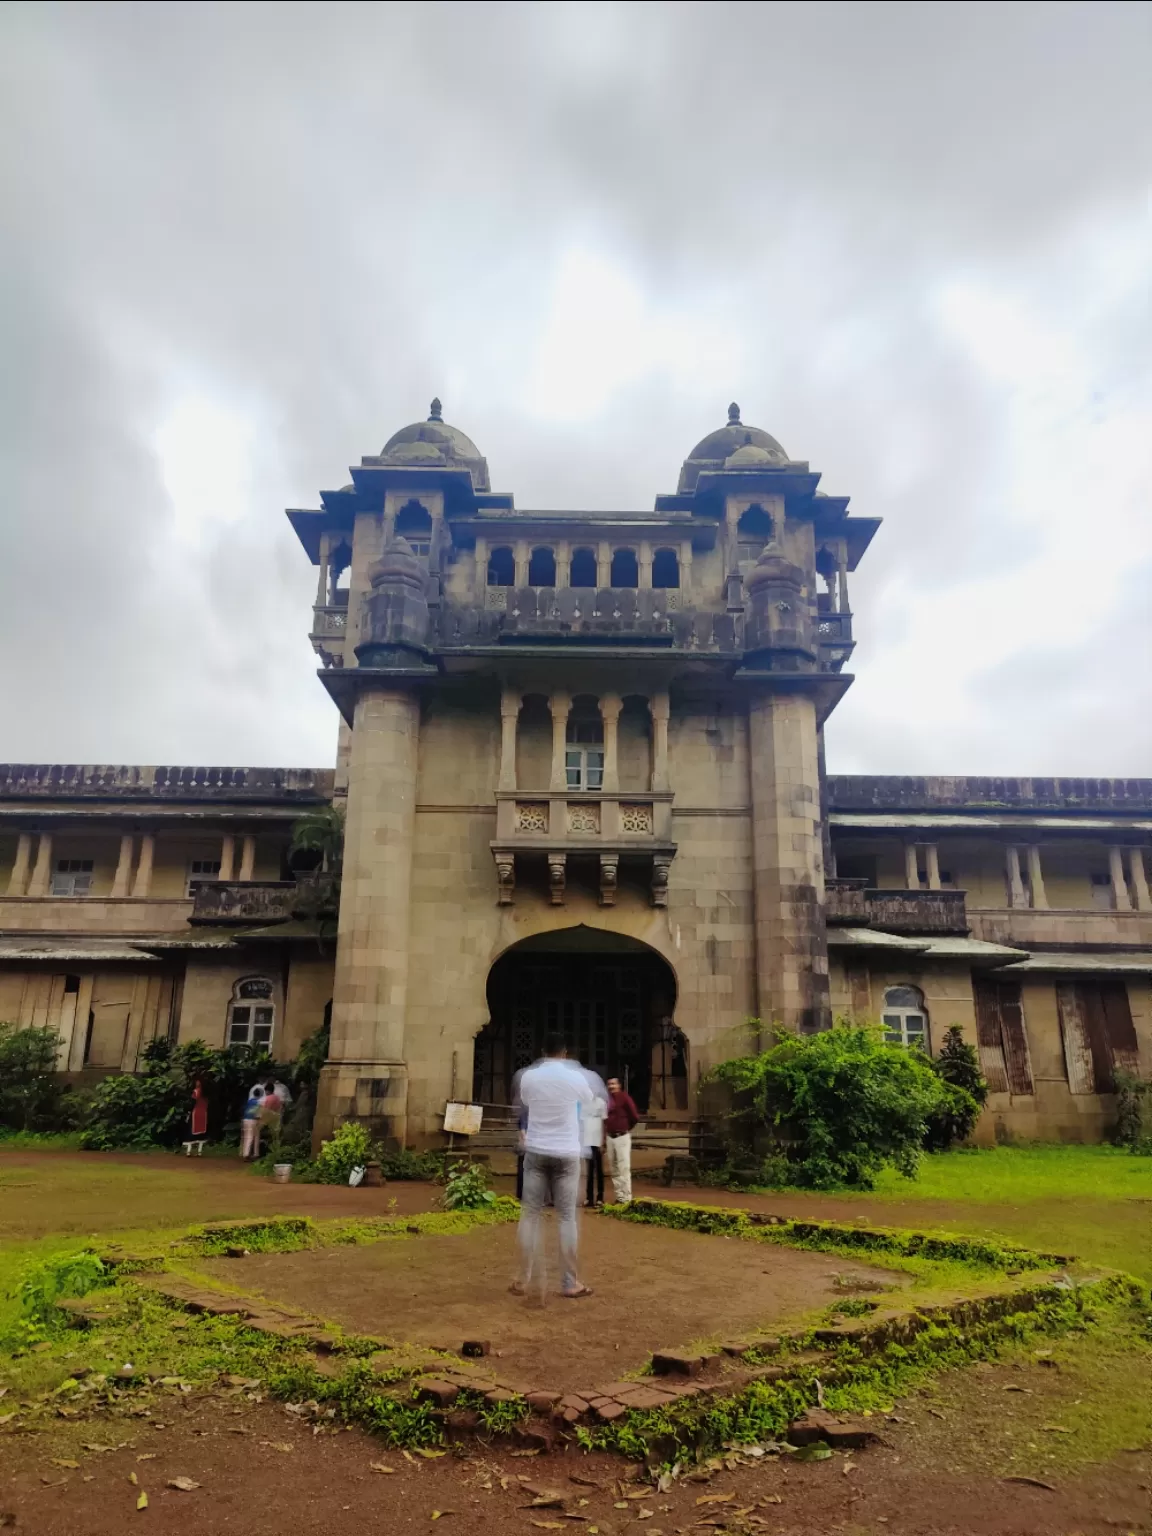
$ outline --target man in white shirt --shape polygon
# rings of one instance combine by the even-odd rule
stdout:
[[[539,1246],[541,1213],[549,1197],[555,1208],[559,1230],[561,1295],[572,1300],[592,1295],[592,1290],[580,1282],[576,1271],[578,1238],[576,1209],[582,1158],[580,1112],[596,1098],[582,1070],[567,1061],[567,1049],[560,1036],[550,1036],[545,1044],[545,1058],[519,1075],[518,1101],[527,1111],[527,1125],[524,1131],[524,1180],[519,1227],[520,1275],[511,1288],[514,1294],[527,1295],[533,1272],[542,1261]]]

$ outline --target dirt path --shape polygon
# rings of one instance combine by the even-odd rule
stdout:
[[[314,1437],[282,1410],[267,1404],[238,1410],[218,1400],[197,1400],[162,1428],[106,1423],[62,1427],[50,1437],[0,1435],[0,1524],[14,1516],[13,1536],[120,1536],[129,1529],[174,1536],[261,1536],[284,1530],[299,1536],[363,1536],[363,1532],[535,1536],[539,1529],[596,1530],[602,1536],[664,1536],[721,1529],[727,1511],[748,1510],[759,1525],[728,1515],[731,1530],[786,1536],[1060,1536],[1103,1536],[1150,1531],[1148,1490],[1152,1456],[1130,1455],[1091,1473],[1051,1478],[1051,1491],[950,1465],[947,1423],[935,1434],[904,1424],[889,1425],[888,1443],[876,1449],[805,1466],[773,1459],[717,1474],[709,1483],[678,1484],[668,1493],[621,1501],[621,1493],[646,1489],[639,1481],[620,1487],[617,1479],[639,1473],[605,1457],[569,1455],[531,1461],[481,1447],[466,1458],[408,1459],[357,1431]],[[567,1494],[567,1510],[532,1509],[520,1479]],[[201,1485],[186,1493],[167,1486],[177,1476]],[[82,1450],[84,1442],[122,1446],[100,1454]],[[146,1510],[136,1509],[141,1490],[149,1496]]]
[[[807,1252],[625,1223],[593,1215],[582,1221],[581,1273],[595,1294],[577,1303],[558,1298],[555,1265],[547,1298],[516,1298],[507,1293],[516,1257],[516,1230],[511,1226],[362,1247],[203,1261],[197,1266],[223,1280],[357,1330],[454,1350],[470,1338],[489,1340],[500,1358],[492,1364],[500,1380],[521,1389],[579,1389],[606,1383],[642,1365],[653,1349],[681,1347],[705,1337],[719,1343],[790,1319],[836,1299],[835,1275],[842,1270],[874,1277],[878,1287],[904,1284],[904,1277],[867,1265]]]

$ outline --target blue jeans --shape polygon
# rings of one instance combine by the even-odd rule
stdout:
[[[530,1152],[525,1153],[523,1191],[518,1234],[520,1254],[520,1284],[528,1290],[534,1274],[542,1288],[545,1282],[545,1270],[540,1231],[541,1214],[549,1195],[554,1205],[558,1227],[562,1289],[575,1290],[579,1283],[576,1271],[578,1238],[577,1199],[580,1180],[581,1160],[579,1156],[563,1157]]]

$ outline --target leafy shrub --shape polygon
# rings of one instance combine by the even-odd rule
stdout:
[[[186,1124],[189,1107],[189,1092],[179,1078],[165,1074],[121,1075],[106,1077],[94,1090],[81,1143],[88,1150],[142,1149],[155,1146],[173,1146],[180,1140]]]
[[[1117,1144],[1127,1147],[1135,1153],[1152,1157],[1152,1081],[1123,1070],[1116,1070],[1114,1076],[1116,1085],[1118,1118],[1115,1136]]]
[[[932,1067],[948,1091],[948,1102],[929,1115],[924,1145],[930,1150],[940,1151],[966,1139],[973,1130],[988,1096],[988,1086],[980,1070],[976,1047],[965,1040],[958,1025],[948,1027],[939,1055],[932,1059]]]
[[[712,1078],[728,1085],[739,1097],[733,1117],[769,1155],[786,1157],[792,1171],[791,1183],[811,1188],[831,1188],[841,1184],[870,1189],[877,1174],[889,1164],[911,1179],[916,1174],[929,1117],[952,1104],[951,1094],[923,1052],[885,1043],[880,1028],[839,1022],[833,1029],[803,1036],[778,1028],[773,1031],[774,1044],[757,1055],[725,1061],[713,1069]]]
[[[57,1061],[61,1041],[57,1031],[47,1028],[20,1028],[14,1024],[0,1023],[0,1126],[20,1131],[60,1129],[75,1121],[75,1096],[58,1074]]]
[[[27,1346],[39,1341],[64,1322],[54,1304],[63,1297],[79,1297],[106,1284],[108,1278],[105,1266],[93,1251],[85,1251],[54,1256],[26,1265],[12,1294],[18,1300],[21,1314],[16,1324],[15,1343]]]
[[[445,1154],[440,1151],[415,1152],[409,1149],[400,1149],[378,1153],[383,1175],[389,1180],[402,1181],[433,1181],[443,1177],[445,1170]]]
[[[323,1183],[347,1183],[349,1175],[355,1167],[362,1167],[375,1158],[377,1149],[366,1127],[359,1122],[347,1121],[337,1128],[331,1138],[323,1142],[315,1162],[317,1180]]]
[[[489,1187],[488,1173],[482,1164],[456,1164],[448,1174],[442,1202],[447,1210],[472,1210],[495,1204],[496,1197]]]

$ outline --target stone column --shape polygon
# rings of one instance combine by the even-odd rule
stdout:
[[[551,791],[564,791],[567,787],[565,766],[567,722],[571,707],[570,697],[565,693],[558,692],[551,695],[549,701],[553,730],[553,743],[550,787]]]
[[[219,881],[224,882],[232,881],[234,877],[235,859],[235,836],[229,833],[222,835]]]
[[[918,854],[918,846],[913,843],[906,843],[904,848],[906,877],[906,890],[920,890]]]
[[[521,706],[521,697],[518,690],[504,688],[501,697],[501,752],[498,786],[500,790],[515,791],[517,787],[517,771],[516,762],[518,719]]]
[[[556,567],[556,585],[557,589],[570,587],[571,547],[569,541],[564,540],[558,543],[555,553]]]
[[[611,571],[612,553],[610,545],[606,542],[599,542],[597,546],[597,588],[608,588],[611,584]]]
[[[329,562],[330,534],[322,533],[319,540],[319,566],[316,605],[322,607],[328,605],[329,595]]]
[[[321,1076],[314,1140],[319,1141],[344,1119],[368,1120],[392,1141],[404,1145],[406,1133],[407,1083],[405,1034],[410,888],[414,838],[420,703],[416,692],[402,686],[384,686],[362,693],[356,704],[352,737],[329,1058]]]
[[[25,831],[20,831],[18,838],[14,864],[10,874],[6,894],[11,897],[24,896],[31,860],[32,833]]]
[[[925,844],[926,852],[927,874],[928,886],[929,890],[938,890],[942,889],[938,852],[938,846],[934,843]]]
[[[30,896],[48,896],[51,880],[53,836],[50,831],[39,831],[38,843],[35,863],[26,894]]]
[[[828,1026],[831,1021],[826,931],[824,922],[822,847],[819,808],[817,725],[814,700],[804,694],[761,694],[749,706],[750,765],[759,1019],[808,1033]]]
[[[691,590],[693,553],[691,540],[681,541],[679,565],[680,590],[687,594]]]
[[[729,497],[725,504],[725,525],[723,538],[724,560],[724,574],[726,578],[737,565],[738,545],[738,522],[743,510]]]
[[[653,695],[649,701],[650,716],[652,724],[652,745],[651,788],[653,792],[669,790],[668,761],[668,728],[670,712],[669,694],[665,691]]]
[[[1137,908],[1141,911],[1152,911],[1152,897],[1149,890],[1143,848],[1134,846],[1129,849],[1129,863],[1132,885]]]
[[[1013,908],[1024,908],[1028,905],[1022,877],[1018,848],[1011,843],[1006,849],[1006,866],[1009,890],[1009,905]]]
[[[254,877],[255,849],[256,847],[254,834],[244,834],[241,839],[241,855],[238,880],[242,882],[251,882]]]
[[[837,552],[838,586],[837,601],[837,611],[841,613],[850,613],[847,580],[848,569],[846,545],[842,542],[838,545]]]
[[[530,550],[527,542],[523,540],[517,540],[514,546],[515,574],[515,586],[522,589],[528,585],[528,576],[530,557]]]
[[[482,607],[485,601],[484,593],[487,585],[487,574],[488,552],[487,540],[483,537],[476,537],[474,549],[474,598]]]
[[[605,793],[619,793],[618,757],[618,724],[623,700],[616,694],[606,694],[601,697],[599,704],[604,736],[604,759],[602,788]]]
[[[1047,909],[1049,905],[1044,884],[1041,861],[1041,851],[1038,845],[1028,845],[1027,850],[1027,861],[1032,908]]]
[[[1109,859],[1114,908],[1118,911],[1130,911],[1132,905],[1125,877],[1123,861],[1123,850],[1118,846],[1114,845],[1109,848]]]
[[[146,833],[141,837],[140,854],[132,889],[132,897],[139,899],[148,898],[150,891],[154,854],[155,836],[151,833]]]
[[[121,835],[118,861],[111,892],[113,898],[126,898],[130,887],[135,837],[130,833]]]
[[[638,589],[651,589],[652,583],[653,550],[650,541],[640,541],[638,548]]]

